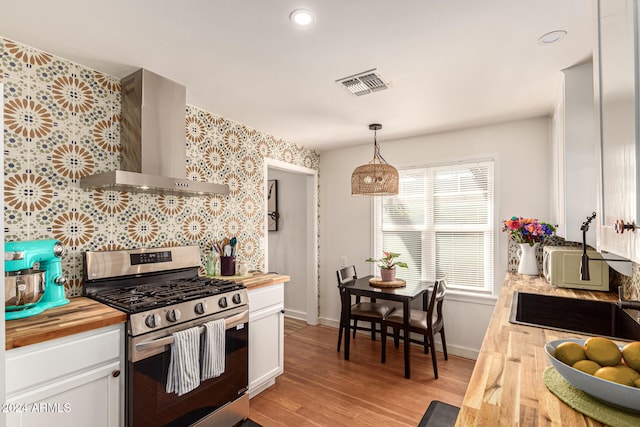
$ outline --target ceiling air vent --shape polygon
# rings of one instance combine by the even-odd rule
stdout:
[[[350,93],[357,96],[365,95],[377,91],[389,88],[375,68],[374,69],[336,80],[337,83]]]

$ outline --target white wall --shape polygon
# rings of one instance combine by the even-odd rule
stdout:
[[[307,184],[307,177],[303,175],[274,169],[268,169],[268,179],[278,179],[278,210],[280,214],[278,231],[268,231],[269,270],[289,275],[291,279],[285,286],[285,315],[306,320],[307,316],[307,292],[309,287],[305,279],[308,275],[308,268],[307,261],[309,244],[306,239],[307,215],[307,200],[306,196]]]
[[[495,162],[497,208],[496,212],[495,295],[499,293],[507,268],[507,235],[499,231],[501,221],[514,215],[547,219],[550,214],[551,165],[550,118],[542,117],[394,141],[385,141],[383,131],[377,135],[382,154],[389,163],[398,166],[434,164],[462,159],[495,157]],[[360,276],[373,273],[372,265],[363,261],[372,255],[372,198],[350,195],[350,177],[354,168],[370,160],[373,153],[372,144],[321,152],[320,165],[320,323],[337,327],[340,307],[335,271],[340,267],[340,256],[346,256],[349,264],[354,264]],[[450,353],[474,358],[480,348],[496,299],[484,299],[449,293],[445,307],[447,346]]]

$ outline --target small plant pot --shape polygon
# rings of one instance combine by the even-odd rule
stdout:
[[[382,269],[380,270],[381,278],[383,282],[391,282],[395,280],[396,276],[396,272],[395,268],[391,269]]]

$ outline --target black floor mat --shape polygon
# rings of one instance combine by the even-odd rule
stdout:
[[[431,402],[418,427],[454,427],[459,412],[459,408],[455,406],[439,401],[433,401]]]
[[[241,423],[236,426],[238,427],[262,427],[261,425],[249,419],[247,419]]]

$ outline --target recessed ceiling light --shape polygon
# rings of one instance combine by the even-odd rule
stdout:
[[[308,27],[313,24],[315,20],[315,16],[312,11],[305,9],[297,9],[290,13],[289,17],[291,22],[295,25],[299,27]]]
[[[544,34],[538,38],[538,43],[541,45],[546,45],[554,43],[560,40],[566,36],[567,32],[563,30],[557,30]]]

